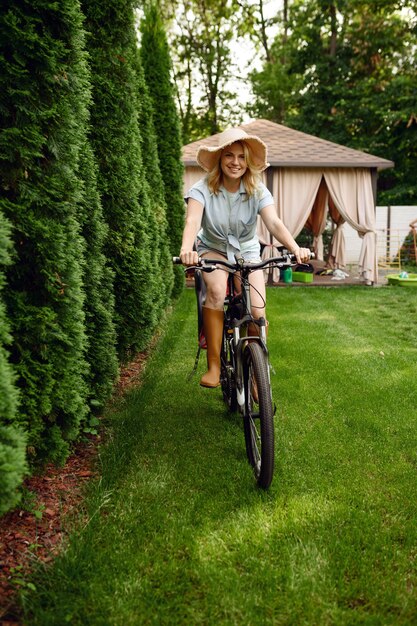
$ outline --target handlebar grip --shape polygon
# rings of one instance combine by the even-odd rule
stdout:
[[[182,265],[182,262],[180,257],[176,256],[174,256],[173,258],[172,256],[172,261],[174,265]]]

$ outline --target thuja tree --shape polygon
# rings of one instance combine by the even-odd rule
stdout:
[[[118,363],[116,349],[116,334],[113,320],[114,310],[113,273],[104,254],[103,249],[108,230],[104,220],[101,202],[97,187],[97,168],[87,133],[80,155],[80,164],[79,173],[82,183],[82,194],[78,212],[78,219],[81,225],[81,231],[85,241],[85,262],[83,278],[84,291],[86,296],[84,305],[87,340],[87,357],[89,365],[87,376],[89,405],[93,414],[102,408],[111,393],[118,374]],[[85,428],[91,427],[96,418],[92,415]]]
[[[90,123],[89,110],[92,104],[91,91],[91,77],[88,65],[84,63],[78,67],[77,78],[79,96],[76,103],[79,120],[84,122],[79,126],[81,144],[78,157],[79,198],[77,216],[84,242],[83,289],[85,295],[84,309],[87,340],[87,349],[86,354],[89,367],[86,374],[88,389],[88,402],[90,411],[94,413],[101,409],[109,397],[118,374],[118,363],[116,349],[116,333],[113,319],[114,311],[113,273],[104,253],[104,246],[108,230],[103,214],[100,196],[97,187],[97,167],[90,140]],[[80,41],[85,51],[84,31],[80,31]],[[83,429],[91,428],[91,422],[95,417],[90,416],[90,420]]]
[[[9,360],[9,356],[7,348],[11,341],[9,333],[9,324],[6,318],[5,308],[1,299],[1,293],[4,283],[4,267],[11,262],[9,252],[11,245],[9,235],[10,227],[0,212],[0,516],[18,502],[18,488],[23,479],[26,469],[25,453],[26,449],[26,438],[16,422],[17,392],[15,385],[15,378]]]
[[[94,103],[91,110],[92,133],[91,137],[99,168],[98,185],[108,232],[105,244],[105,252],[114,272],[115,316],[119,356],[123,360],[145,347],[152,333],[156,321],[155,306],[155,295],[157,288],[152,270],[151,251],[152,235],[147,220],[150,210],[150,202],[144,183],[144,173],[142,161],[138,119],[138,97],[135,67],[136,41],[132,0],[83,0],[82,5],[88,33],[87,44],[92,72],[93,96]]]
[[[28,450],[36,457],[62,461],[68,453],[70,442],[78,436],[80,424],[87,414],[87,374],[84,299],[82,284],[84,246],[78,223],[80,196],[80,181],[77,175],[79,154],[83,137],[84,115],[81,103],[85,71],[81,17],[77,0],[62,0],[58,3],[47,0],[22,1],[13,3],[2,3],[0,11],[0,103],[3,128],[0,141],[0,182],[2,189],[0,208],[11,222],[15,253],[12,265],[8,268],[4,293],[13,340],[10,351],[21,393],[18,420],[28,432]]]
[[[164,188],[158,155],[157,138],[154,122],[152,103],[144,76],[139,53],[136,57],[136,65],[139,99],[139,122],[141,143],[145,176],[145,182],[151,202],[151,210],[149,216],[150,231],[152,232],[152,253],[153,267],[159,287],[156,294],[158,305],[158,311],[161,312],[168,305],[172,291],[174,275],[168,235],[167,207],[165,201]]]
[[[170,72],[171,64],[165,30],[156,5],[152,4],[146,8],[144,18],[141,23],[141,54],[146,80],[153,105],[154,117],[160,165],[164,186],[165,201],[168,208],[167,217],[169,227],[170,249],[172,255],[177,255],[180,250],[184,218],[184,203],[182,195],[183,187],[183,171],[179,120],[175,105],[173,90],[170,78]],[[174,295],[178,294],[182,288],[184,281],[182,268],[177,267],[175,274]]]

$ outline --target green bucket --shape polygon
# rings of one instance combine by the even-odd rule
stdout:
[[[292,269],[291,267],[287,267],[283,272],[283,282],[286,283],[292,283]]]

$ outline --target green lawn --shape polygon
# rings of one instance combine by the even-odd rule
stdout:
[[[68,551],[33,581],[38,590],[23,597],[27,624],[127,625],[156,624],[182,625],[347,624],[415,624],[417,620],[417,330],[417,294],[404,288],[297,288],[268,290],[269,346],[275,373],[272,378],[276,413],[276,475],[268,493],[257,489],[245,456],[243,432],[239,416],[226,414],[219,390],[200,389],[197,376],[187,382],[196,351],[195,295],[187,290],[176,306],[145,373],[143,383],[105,416],[112,436],[100,456],[102,475],[90,491],[87,514],[77,522]]]

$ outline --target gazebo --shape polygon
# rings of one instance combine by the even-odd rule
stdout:
[[[368,284],[376,284],[378,276],[376,250],[375,211],[377,175],[378,170],[393,167],[394,162],[321,139],[267,120],[260,119],[240,126],[249,134],[258,136],[268,145],[268,161],[271,165],[263,174],[265,183],[273,195],[277,212],[295,238],[305,226],[313,232],[314,246],[317,259],[323,259],[322,235],[329,214],[335,226],[328,261],[330,267],[341,268],[345,267],[345,243],[343,226],[346,221],[357,231],[362,240],[359,262],[359,272],[362,280]],[[194,159],[199,145],[217,145],[217,134],[189,144],[183,147],[184,177],[184,191],[205,174]],[[258,233],[261,241],[264,245],[263,257],[274,256],[279,242],[272,239],[259,218]]]

